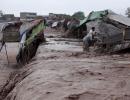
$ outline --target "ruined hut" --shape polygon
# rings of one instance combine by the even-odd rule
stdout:
[[[34,57],[39,46],[44,40],[45,42],[44,33],[44,22],[42,19],[38,19],[30,22],[23,23],[20,28],[20,37],[21,35],[20,44],[23,44],[22,45],[20,48],[16,58],[18,63],[23,64],[25,64],[29,62],[29,60],[33,58]],[[21,43],[21,41],[25,41],[23,42]]]
[[[78,28],[80,21],[74,18],[72,18],[71,21],[70,20],[67,26],[68,28],[67,33],[67,37],[79,38],[78,30],[77,26]]]
[[[122,50],[129,48],[130,48],[130,19],[121,15],[115,13],[109,10],[106,10],[102,11],[95,11],[97,12],[92,11],[88,16],[89,17],[85,18],[82,22],[81,20],[79,27],[78,25],[78,29],[82,29],[80,28],[85,25],[87,26],[87,31],[88,31],[92,28],[90,27],[95,27],[96,29],[97,34],[98,32],[97,36],[98,40],[101,40],[96,42],[97,46],[97,47],[101,48],[103,51],[114,52]]]
[[[2,22],[4,23],[0,23],[0,32],[2,39],[4,39],[5,42],[18,42],[19,40],[19,36],[20,38],[19,34],[19,30],[20,26],[22,23],[23,22]]]

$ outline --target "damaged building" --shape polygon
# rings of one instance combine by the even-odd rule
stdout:
[[[20,37],[21,35],[20,44],[22,40],[23,44],[25,45],[20,47],[22,48],[19,49],[19,53],[17,55],[16,60],[17,58],[17,63],[22,64],[28,63],[28,61],[34,57],[38,48],[39,45],[43,42],[45,42],[44,33],[44,20],[42,19],[38,19],[30,22],[27,22],[22,24],[19,31],[20,31]]]
[[[105,10],[103,11],[95,11],[97,12],[92,11],[83,21],[81,21],[79,25],[75,30],[77,30],[77,34],[80,34],[80,37],[83,37],[85,35],[84,32],[88,33],[88,32],[91,28],[92,27],[96,27],[97,37],[99,41],[96,42],[97,47],[101,49],[101,51],[111,52],[115,52],[126,49],[130,48],[130,19],[121,15],[115,13],[109,10]],[[86,25],[86,29],[84,28]]]
[[[64,30],[65,24],[67,25],[67,23],[71,18],[71,16],[69,15],[63,14],[59,14],[49,13],[49,16],[47,21],[47,25],[50,27],[60,30]]]
[[[4,23],[0,23],[0,37],[3,37],[4,41],[7,42],[15,42],[19,41],[19,36],[20,38],[19,33],[19,29],[22,23],[23,22],[2,22]]]

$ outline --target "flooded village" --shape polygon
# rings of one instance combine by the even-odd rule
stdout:
[[[40,15],[35,12],[20,12],[18,18],[13,14],[5,14],[0,10],[0,100],[130,100],[130,34],[130,7],[126,11],[126,15],[122,15],[118,13],[108,9],[94,11],[90,11],[86,16],[83,11],[77,11],[72,15],[68,14],[64,14],[50,13],[47,15]]]

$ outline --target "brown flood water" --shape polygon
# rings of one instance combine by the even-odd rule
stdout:
[[[74,39],[70,39],[58,38],[55,33],[52,34],[45,34],[47,37],[54,34],[54,38],[47,38],[48,43],[43,43],[39,48],[37,54],[28,65],[25,66],[18,69],[13,67],[7,67],[6,58],[2,52],[1,59],[0,85],[3,90],[8,90],[9,93],[1,92],[7,96],[3,96],[4,100],[130,100],[130,63],[130,54],[112,55],[96,55],[90,52],[86,54],[82,51],[82,42]],[[15,58],[18,46],[18,43],[9,44],[8,48],[9,58],[11,63],[15,63]],[[7,85],[3,89],[2,87],[6,82],[11,72],[19,71],[14,77],[9,80]],[[11,89],[11,83],[15,84]]]

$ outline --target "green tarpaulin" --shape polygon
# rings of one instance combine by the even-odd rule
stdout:
[[[33,22],[29,22],[26,24],[25,22],[25,26],[28,26],[26,27],[22,27],[20,32],[24,32],[20,34],[25,34],[26,32],[26,40],[24,44],[24,46],[21,46],[17,56],[16,58],[18,63],[24,64],[29,62],[28,61],[34,57],[40,44],[44,41],[44,23],[42,19],[38,19],[40,20],[31,21]],[[28,24],[29,23],[31,24]]]
[[[34,37],[44,29],[44,23],[41,23],[33,29],[32,32],[31,36],[26,40],[25,45],[28,45],[33,41]]]
[[[92,11],[84,20],[80,21],[80,23],[78,27],[79,27],[88,22],[91,21],[98,19],[101,19],[108,14],[108,10],[103,10],[105,11],[95,11],[97,12]]]

